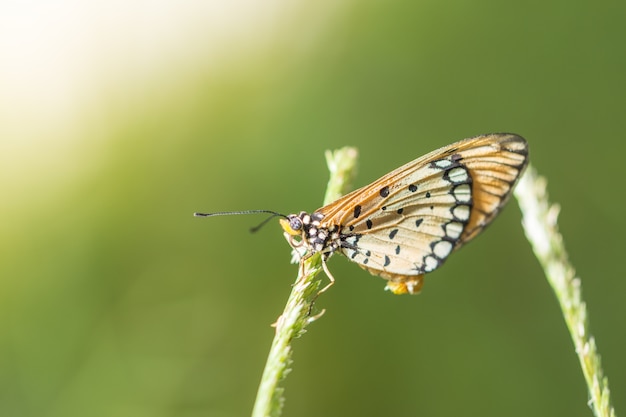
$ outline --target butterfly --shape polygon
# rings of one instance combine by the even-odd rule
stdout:
[[[354,191],[311,213],[303,212],[287,215],[265,210],[253,210],[244,212],[194,213],[199,216],[266,212],[282,217],[280,223],[293,249],[304,249],[307,257],[320,252],[324,270],[332,285],[335,281],[326,264],[332,254],[339,253],[369,272],[387,280],[386,288],[395,294],[418,294],[422,288],[424,275],[440,267],[451,254],[476,236],[494,220],[509,198],[512,190],[528,163],[528,143],[519,134],[497,133],[478,136],[460,141],[438,149],[400,167],[368,185]]]

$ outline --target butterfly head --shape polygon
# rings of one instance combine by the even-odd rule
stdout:
[[[285,218],[281,218],[279,221],[281,226],[285,232],[291,236],[302,236],[303,232],[304,225],[303,220],[300,216],[307,213],[302,212],[301,215],[297,215],[293,214],[289,215]]]
[[[297,214],[291,214],[280,220],[280,223],[292,247],[296,248],[304,245],[309,252],[332,252],[337,249],[339,236],[334,227],[330,232],[327,226],[321,222],[324,216],[321,213],[315,212],[311,214],[304,212]]]

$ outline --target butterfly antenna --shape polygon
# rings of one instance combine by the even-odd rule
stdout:
[[[225,212],[203,213],[194,213],[194,217],[210,217],[214,216],[235,215],[239,215],[254,214],[265,213],[272,215],[266,219],[258,225],[250,229],[251,234],[257,231],[262,227],[270,220],[275,217],[280,217],[287,218],[286,215],[269,210],[245,210],[243,211],[231,211]]]

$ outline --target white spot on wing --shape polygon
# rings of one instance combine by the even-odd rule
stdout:
[[[453,195],[455,199],[459,202],[467,202],[471,201],[471,187],[467,184],[463,184],[456,186],[453,190]]]
[[[457,167],[452,169],[448,172],[448,177],[451,182],[455,183],[459,183],[466,182],[468,179],[468,175],[466,169],[461,167]]]
[[[452,163],[451,161],[446,159],[441,159],[443,160],[436,161],[433,163],[437,168],[444,169],[450,166]]]
[[[467,221],[469,219],[470,215],[470,210],[469,206],[465,205],[458,205],[452,208],[452,214],[458,219],[463,221]]]
[[[427,273],[428,272],[432,271],[438,267],[439,263],[439,262],[434,256],[430,255],[429,255],[424,258],[424,269]]]
[[[463,224],[455,221],[447,223],[444,227],[444,230],[446,234],[449,238],[456,239],[460,237],[463,230]]]
[[[446,258],[450,253],[453,247],[451,242],[443,240],[436,243],[433,248],[433,252],[438,258],[442,259]]]

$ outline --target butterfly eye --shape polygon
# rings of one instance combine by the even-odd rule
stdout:
[[[289,225],[293,231],[297,231],[301,230],[303,225],[302,220],[298,217],[294,215],[290,216],[289,217]]]

